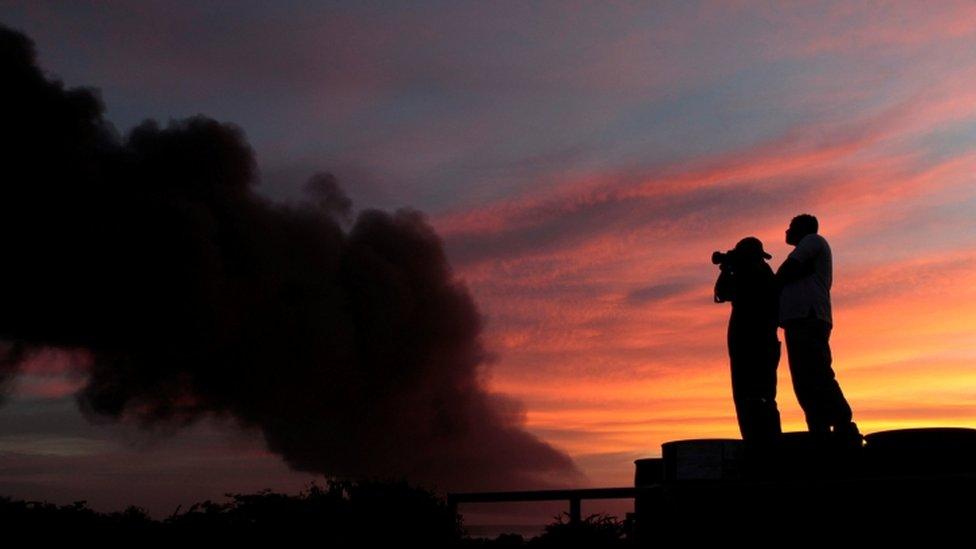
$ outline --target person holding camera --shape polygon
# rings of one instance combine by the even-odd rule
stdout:
[[[780,342],[777,337],[779,302],[778,288],[774,273],[766,261],[773,256],[764,251],[761,241],[753,236],[739,240],[734,249],[725,253],[715,252],[711,261],[720,267],[720,274],[715,286],[714,299],[716,303],[731,302],[732,306],[727,335],[731,372],[733,397],[741,436],[748,446],[764,448],[776,440],[781,433],[781,423],[776,401],[776,371],[780,357]]]

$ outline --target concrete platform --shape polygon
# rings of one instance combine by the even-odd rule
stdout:
[[[635,538],[639,546],[675,545],[697,539],[754,542],[822,541],[856,540],[864,542],[947,539],[953,536],[971,537],[976,524],[976,429],[934,428],[887,431],[866,435],[860,444],[802,433],[786,433],[775,447],[757,452],[735,439],[705,439],[668,442],[662,448],[662,457],[636,460],[635,486],[647,488],[635,499]]]

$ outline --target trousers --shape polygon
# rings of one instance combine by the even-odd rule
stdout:
[[[831,427],[848,426],[852,419],[852,410],[844,396],[831,366],[832,360],[829,341],[832,325],[818,318],[812,317],[793,319],[784,322],[784,332],[790,369],[794,390],[799,403],[804,412],[809,432],[829,432]]]
[[[748,330],[740,329],[734,322],[729,325],[728,343],[731,371],[733,399],[740,431],[745,442],[760,442],[774,440],[781,432],[781,423],[776,401],[776,371],[780,357],[780,343],[775,337],[775,330],[770,335],[764,331]]]

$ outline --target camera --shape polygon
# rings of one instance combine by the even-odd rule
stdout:
[[[733,249],[725,252],[717,251],[713,252],[711,260],[713,264],[717,265],[730,266],[736,263],[738,259],[738,255]]]

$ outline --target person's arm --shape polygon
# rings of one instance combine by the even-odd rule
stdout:
[[[821,240],[817,238],[813,238],[808,235],[801,240],[776,272],[776,279],[781,288],[784,285],[812,274],[815,272],[815,259],[822,251],[820,247]]]
[[[715,284],[714,293],[714,302],[719,303],[735,300],[735,280],[734,275],[730,269],[723,268]]]
[[[780,285],[784,285],[788,283],[799,279],[814,273],[813,261],[809,261],[805,264],[791,256],[786,259],[776,272],[776,279]]]

